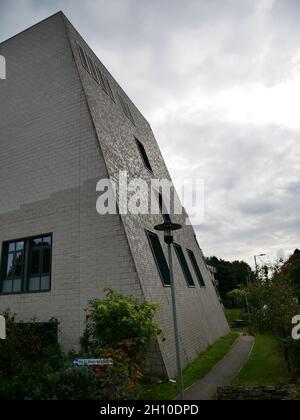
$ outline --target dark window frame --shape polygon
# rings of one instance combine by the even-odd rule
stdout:
[[[158,235],[152,231],[146,230],[146,233],[155,263],[160,277],[163,285],[164,287],[169,288],[171,287],[170,271],[168,263],[166,258]],[[167,267],[167,272],[164,272],[164,270],[160,265],[159,261],[158,260],[156,251],[151,240],[151,237],[155,238],[158,240],[159,246],[159,252],[162,252],[161,256],[163,257],[165,266],[165,270]]]
[[[189,257],[195,273],[198,281],[201,288],[205,288],[207,287],[205,283],[204,279],[199,266],[195,255],[193,251],[189,249],[187,249],[187,253]]]
[[[16,239],[3,241],[2,246],[0,268],[0,296],[6,296],[27,294],[48,293],[51,291],[52,283],[52,266],[53,244],[53,233],[46,233],[38,235]],[[43,238],[41,239],[51,237],[51,245],[44,247],[50,250],[49,261],[49,273],[43,273],[49,275],[49,288],[45,289],[34,290],[30,291],[29,288],[29,279],[31,267],[31,260],[32,256],[31,251],[31,243],[36,239]],[[18,243],[20,242],[24,242],[23,249],[22,276],[21,277],[21,291],[15,292],[2,292],[3,288],[3,283],[6,279],[5,272],[7,265],[7,256],[8,252],[9,244],[14,243]],[[40,288],[41,286],[41,281],[42,273],[40,279]],[[43,265],[43,261],[39,264]]]
[[[172,222],[171,217],[169,213],[167,213],[167,210],[165,205],[165,201],[164,201],[162,193],[159,191],[157,192],[158,196],[158,199],[160,211],[163,217],[165,223],[170,223]]]
[[[173,245],[179,262],[186,281],[189,288],[195,288],[196,286],[191,272],[186,258],[182,247],[180,244],[174,242]]]
[[[141,141],[135,137],[135,139],[139,153],[142,159],[144,165],[147,170],[153,175],[153,170],[149,159],[145,148]]]

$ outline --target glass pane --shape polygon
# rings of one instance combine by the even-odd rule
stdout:
[[[50,236],[48,237],[44,237],[43,240],[43,245],[46,245],[51,246],[51,238]]]
[[[46,274],[49,273],[50,273],[50,248],[47,248],[43,250],[43,266],[42,273]]]
[[[8,251],[10,252],[15,251],[15,244],[16,246],[15,242],[11,242],[13,243],[9,243]]]
[[[33,277],[29,279],[29,288],[28,286],[29,291],[36,291],[40,290],[40,277]]]
[[[38,250],[32,250],[31,255],[31,274],[40,274],[40,250],[36,249]]]
[[[11,280],[5,280],[4,282],[3,280],[2,287],[2,293],[12,293],[12,289],[13,281]]]
[[[34,247],[39,246],[43,245],[42,244],[42,238],[36,238],[35,240],[34,238],[32,242]]]
[[[14,272],[15,277],[18,277],[22,275],[22,269],[23,253],[21,252],[19,252],[15,254],[16,261],[15,262],[15,274]]]
[[[13,264],[14,254],[8,254],[7,265],[6,277],[12,277],[14,273],[13,272]]]
[[[17,280],[14,280],[13,285],[13,292],[16,293],[21,292],[21,286],[22,288],[21,279]]]
[[[17,242],[16,245],[16,251],[22,251],[24,246],[24,242]]]
[[[45,276],[41,278],[41,290],[49,290],[50,288],[50,278],[49,276]]]

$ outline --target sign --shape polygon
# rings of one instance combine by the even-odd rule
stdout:
[[[2,316],[0,316],[0,339],[6,339],[6,321],[4,317]]]
[[[73,361],[73,366],[104,366],[113,365],[113,360],[111,359],[76,359],[74,360]]]

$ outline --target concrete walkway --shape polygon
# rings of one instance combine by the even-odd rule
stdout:
[[[214,400],[216,395],[217,388],[219,387],[228,386],[244,365],[248,359],[253,347],[255,341],[254,337],[248,336],[240,335],[229,352],[222,361],[217,364],[210,372],[210,373],[201,380],[185,391],[185,400]]]

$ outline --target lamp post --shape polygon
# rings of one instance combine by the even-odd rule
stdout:
[[[255,255],[254,257],[255,265],[256,275],[258,278],[258,267],[257,258],[259,257],[263,257],[267,255],[265,254],[261,254],[259,255]]]
[[[171,221],[168,221],[163,224],[154,227],[156,231],[164,232],[164,240],[168,247],[169,268],[170,274],[170,282],[172,297],[172,303],[173,317],[175,338],[176,356],[178,376],[178,380],[180,393],[180,399],[184,401],[184,389],[181,358],[181,353],[180,336],[178,322],[177,314],[176,295],[176,290],[174,278],[173,265],[172,252],[173,236],[173,232],[182,228],[182,225],[172,223]]]

